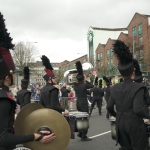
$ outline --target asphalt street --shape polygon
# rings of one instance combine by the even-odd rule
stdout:
[[[119,146],[120,145],[116,146],[116,142],[111,138],[110,126],[110,122],[109,121],[106,117],[106,109],[104,106],[102,110],[102,115],[100,116],[98,112],[98,109],[94,109],[94,110],[91,116],[89,121],[90,123],[90,127],[88,131],[88,135],[87,136],[92,138],[92,141],[81,141],[79,137],[77,137],[77,132],[75,139],[71,139],[69,144],[67,150],[119,150]]]

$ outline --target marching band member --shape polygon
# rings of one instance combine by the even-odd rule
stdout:
[[[133,62],[134,62],[135,74],[134,81],[143,85],[143,82],[142,83],[143,79],[142,72],[141,73],[140,67],[138,61],[134,59]],[[145,102],[149,107],[150,103],[150,98],[147,86],[144,85],[145,87],[144,94],[145,100]]]
[[[85,112],[89,113],[88,107],[87,94],[87,89],[93,88],[93,85],[89,82],[86,80],[86,76],[83,73],[83,71],[82,66],[80,61],[77,61],[76,64],[77,71],[78,73],[76,77],[78,82],[79,83],[74,84],[74,87],[73,87],[75,91],[75,94],[77,98],[77,103],[76,101],[77,109],[78,111]],[[89,141],[93,139],[91,139],[86,136],[88,131],[89,130],[85,130],[81,132],[79,132],[78,136],[80,137],[82,141]]]
[[[9,49],[13,49],[14,47],[14,45],[12,43],[12,39],[9,35],[6,28],[5,27],[4,18],[3,20],[3,16],[0,12],[0,70],[1,68],[0,75],[0,149],[3,150],[12,150],[17,146],[15,145],[33,141],[36,140],[40,141],[42,143],[48,143],[55,139],[55,138],[54,134],[46,135],[50,133],[46,131],[40,131],[44,134],[43,135],[37,134],[37,133],[29,135],[15,135],[14,132],[13,128],[14,122],[14,118],[16,106],[16,102],[15,101],[11,96],[9,92],[9,87],[15,84],[15,66],[11,55]]]
[[[59,89],[54,86],[56,83],[56,77],[53,72],[53,68],[50,63],[49,59],[44,55],[43,55],[41,59],[42,59],[43,64],[45,67],[46,76],[45,74],[43,77],[47,83],[46,84],[41,90],[40,104],[44,106],[46,108],[54,109],[55,110],[59,112],[60,113],[64,112],[64,114],[69,114],[69,111],[61,107],[59,101],[58,95],[59,91]]]
[[[29,76],[30,72],[28,67],[24,67],[24,79],[21,80],[21,87],[22,89],[17,92],[17,101],[16,99],[17,104],[21,105],[20,106],[20,109],[23,109],[21,108],[31,102],[31,92],[27,90],[29,82]]]
[[[108,103],[108,101],[110,97],[110,91],[111,81],[111,77],[110,79],[104,76],[103,75],[103,80],[104,80],[107,87],[105,89],[104,87],[105,97],[104,95],[106,102],[107,105]],[[109,118],[109,113],[107,110],[106,118]]]
[[[113,50],[119,62],[118,67],[118,69],[124,80],[122,83],[115,84],[110,90],[111,95],[108,102],[107,108],[111,115],[116,117],[116,140],[117,144],[119,143],[121,147],[120,150],[148,150],[148,140],[146,134],[146,128],[144,123],[143,118],[147,118],[150,119],[150,117],[148,113],[146,113],[143,103],[144,103],[144,89],[145,87],[138,83],[134,82],[133,82],[135,75],[134,70],[134,66],[132,58],[132,54],[130,52],[129,48],[121,41],[117,40],[114,44],[113,46],[114,46]],[[114,105],[116,105],[116,113],[114,110]]]
[[[93,92],[93,101],[91,105],[90,112],[90,117],[92,112],[92,111],[95,105],[95,103],[97,103],[99,112],[99,115],[102,115],[101,109],[102,105],[102,98],[104,95],[104,91],[96,86],[98,86],[98,77],[96,77],[94,85],[94,89],[93,87],[90,91]]]

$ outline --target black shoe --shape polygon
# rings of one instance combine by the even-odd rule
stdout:
[[[102,113],[98,114],[101,115],[102,115]]]
[[[80,138],[81,138],[81,135],[79,134],[76,135]]]
[[[85,138],[81,138],[82,141],[91,141],[92,139],[87,137]]]

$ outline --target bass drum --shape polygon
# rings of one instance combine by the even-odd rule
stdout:
[[[116,120],[112,115],[109,120],[110,120],[111,128],[111,136],[113,140],[116,140]]]

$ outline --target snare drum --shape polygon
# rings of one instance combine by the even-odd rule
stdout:
[[[72,112],[68,114],[70,115],[65,115],[65,117],[67,120],[70,126],[71,130],[71,138],[74,138],[73,134],[72,136],[73,132],[77,132],[81,131],[86,130],[89,128],[89,114],[86,112],[81,112],[75,111],[77,112]]]
[[[148,136],[149,138],[150,136],[150,124],[149,119],[144,119],[144,122],[146,126],[146,133]]]
[[[111,136],[113,140],[116,140],[116,120],[112,115],[109,119],[109,120],[111,124]]]

